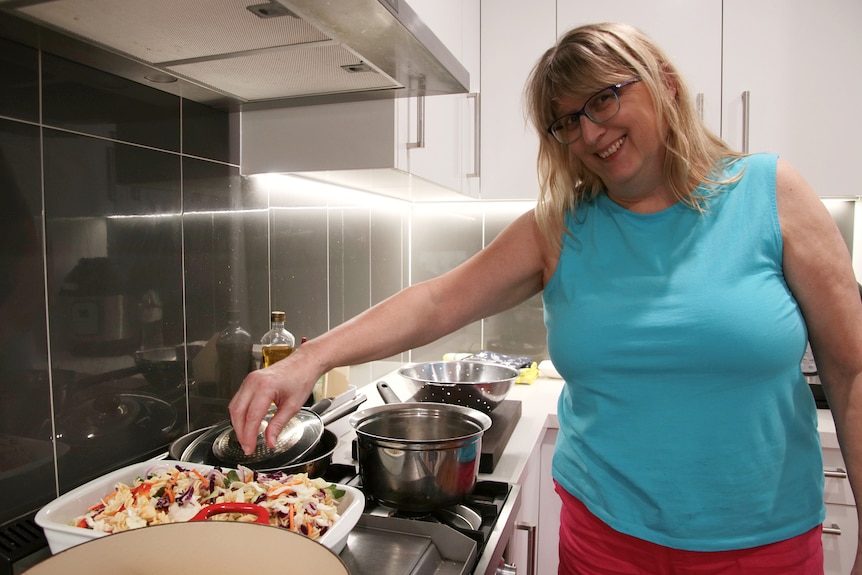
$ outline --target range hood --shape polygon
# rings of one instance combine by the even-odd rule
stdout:
[[[207,104],[231,103],[261,108],[468,92],[469,74],[404,0],[149,0],[0,0],[0,9],[57,33],[53,39],[40,34],[40,47],[67,55],[73,51],[79,61],[111,72]],[[61,46],[64,37],[76,43],[74,47]]]

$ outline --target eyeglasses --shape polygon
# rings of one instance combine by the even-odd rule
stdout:
[[[619,89],[642,80],[639,78],[635,78],[627,81],[609,86],[592,95],[581,109],[576,112],[562,116],[554,121],[547,130],[560,144],[567,145],[573,143],[581,137],[582,133],[580,120],[583,115],[596,124],[602,124],[613,118],[620,111]]]

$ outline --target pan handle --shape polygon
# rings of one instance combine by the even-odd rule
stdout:
[[[357,410],[359,406],[367,400],[367,397],[363,394],[358,394],[356,397],[325,412],[321,415],[321,419],[324,425],[328,425],[349,414]]]
[[[214,515],[225,513],[240,513],[257,515],[257,519],[253,522],[269,525],[269,512],[263,507],[257,504],[234,502],[225,502],[223,503],[217,503],[209,505],[201,509],[190,521],[192,522],[201,521],[205,521]]]
[[[328,398],[323,398],[305,409],[311,411],[320,416],[329,409],[332,403],[332,400]]]
[[[383,400],[386,404],[397,404],[402,403],[400,399],[397,395],[392,389],[387,382],[380,380],[376,385],[377,389],[381,396]]]

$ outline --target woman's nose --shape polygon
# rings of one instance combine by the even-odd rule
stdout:
[[[580,123],[581,137],[585,143],[591,144],[596,142],[601,135],[603,134],[605,129],[603,125],[594,122],[586,116],[579,118]]]

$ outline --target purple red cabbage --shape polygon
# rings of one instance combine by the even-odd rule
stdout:
[[[167,511],[170,506],[170,501],[167,495],[161,495],[158,499],[155,505],[156,510],[161,511]]]
[[[194,494],[194,486],[190,485],[182,494],[177,500],[177,505],[182,506],[189,502],[193,498]]]

